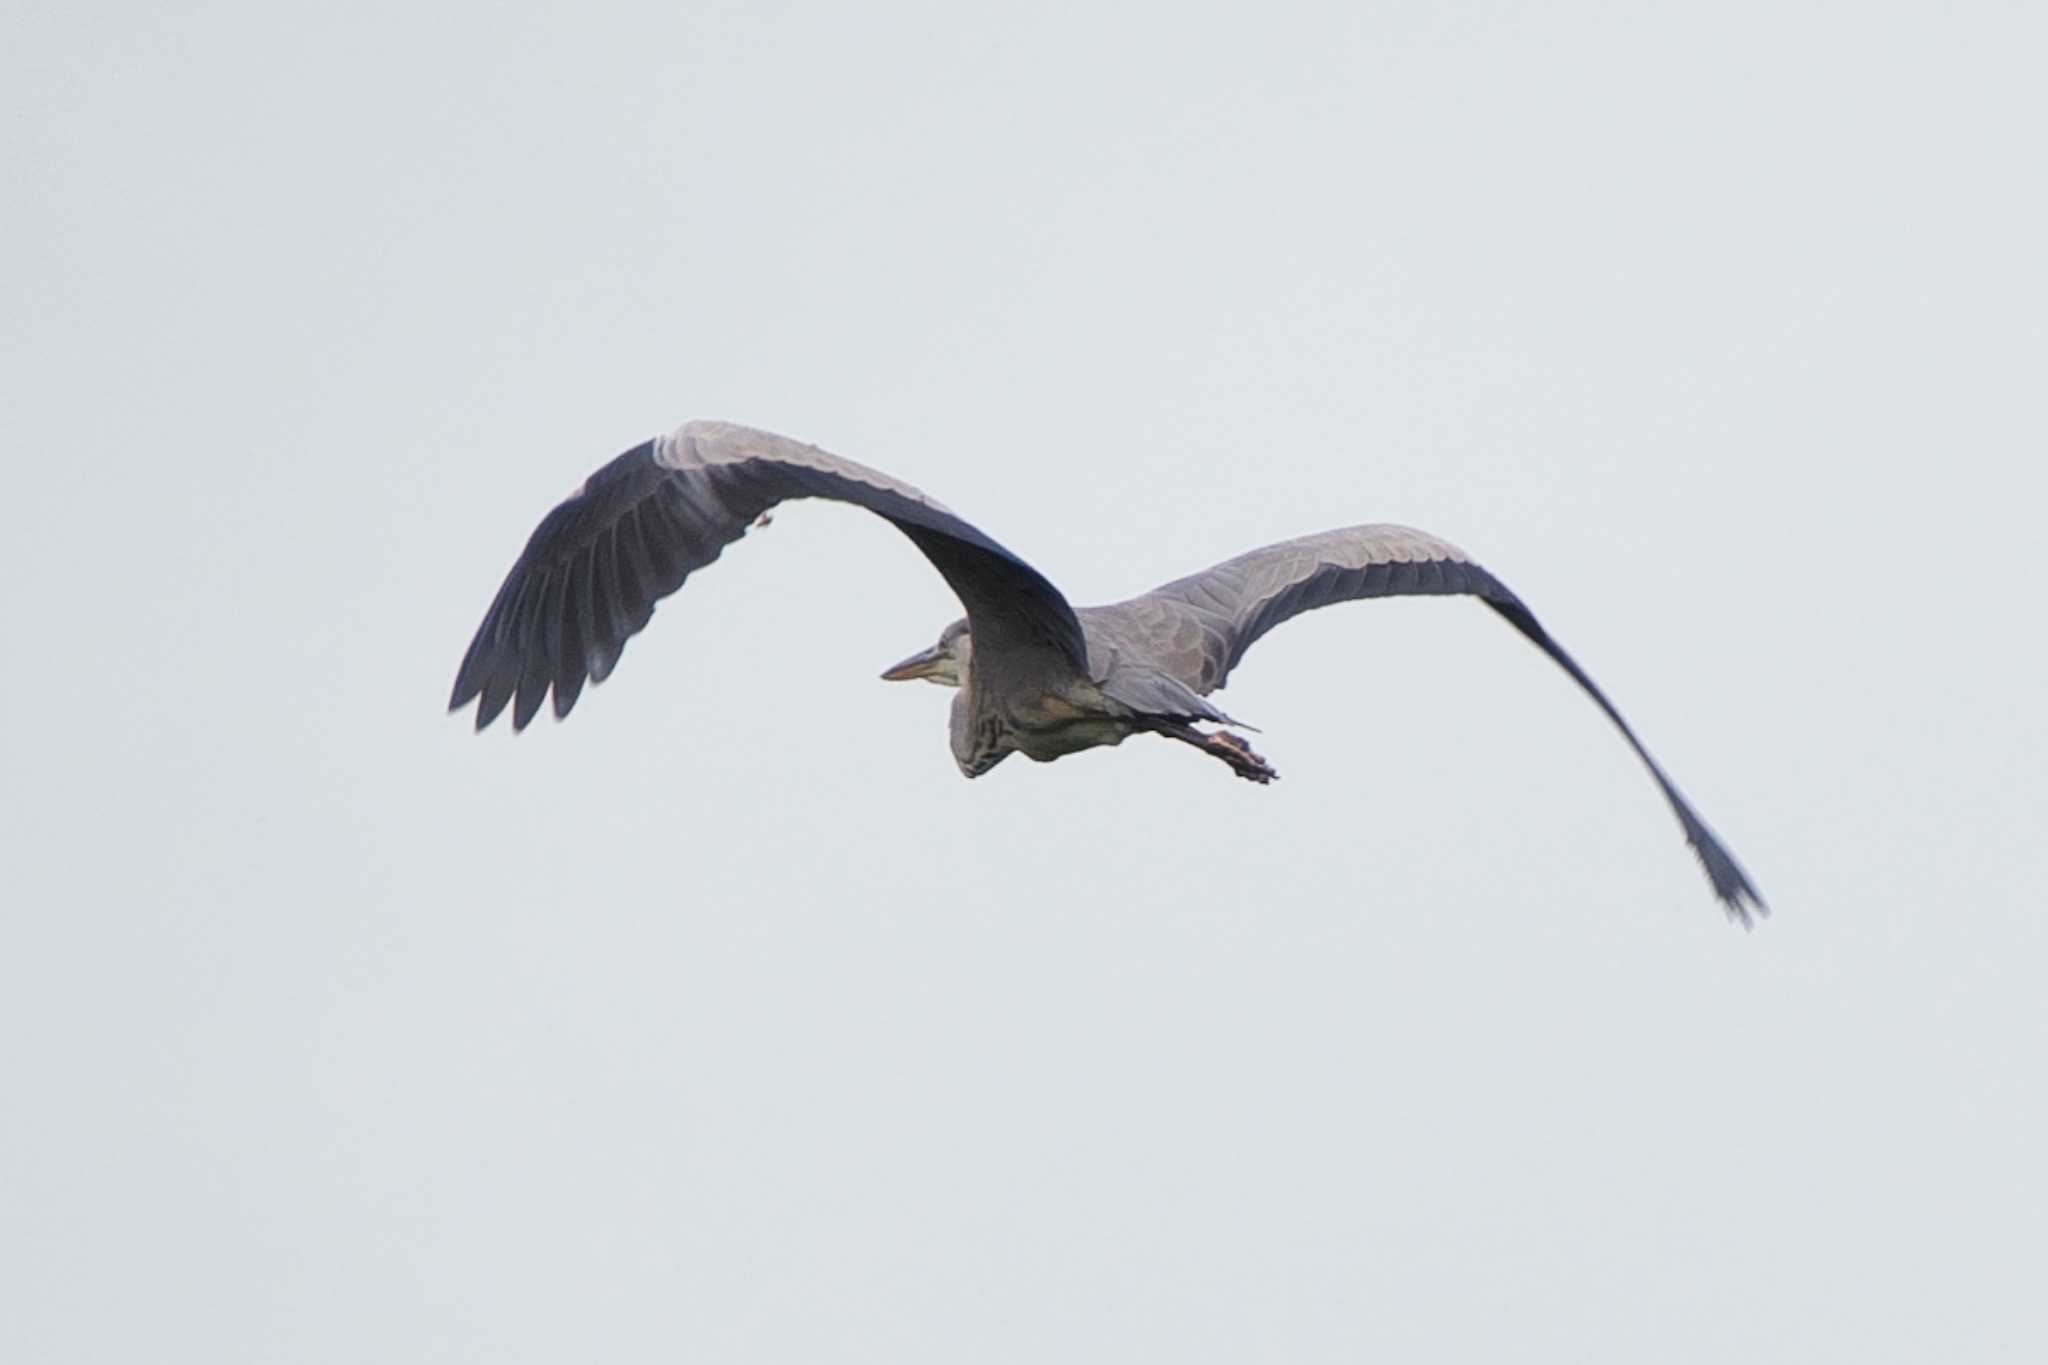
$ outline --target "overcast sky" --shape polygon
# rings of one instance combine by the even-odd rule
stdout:
[[[0,1357],[10,1361],[2014,1361],[2048,1354],[2043,845],[2048,659],[2039,622],[2048,299],[2043,18],[2032,5],[820,6],[38,4],[4,23],[4,392],[12,493],[0,561],[11,704],[0,711]],[[1749,869],[1777,913],[1753,934],[1726,923],[1645,773],[1567,677],[1469,601],[1374,602],[1312,614],[1262,641],[1223,696],[1285,778],[1262,790],[1185,748],[1150,740],[963,782],[945,746],[946,693],[875,680],[958,613],[941,580],[888,525],[845,507],[795,503],[688,585],[567,723],[477,736],[442,710],[460,652],[532,525],[617,450],[698,415],[782,430],[911,479],[1037,563],[1079,604],[1120,598],[1258,543],[1361,520],[1410,521],[1463,545],[1518,591],[1606,688]]]

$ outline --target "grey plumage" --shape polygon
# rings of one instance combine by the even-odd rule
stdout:
[[[859,505],[890,520],[925,552],[966,606],[984,652],[1009,654],[1030,672],[1076,668],[1086,652],[1079,625],[1063,596],[1032,567],[919,491],[885,474],[783,437],[723,422],[697,421],[626,452],[601,468],[539,524],[490,607],[458,671],[451,710],[480,697],[476,727],[488,726],[512,700],[514,729],[524,729],[552,688],[558,718],[573,709],[586,679],[602,682],[615,667],[628,639],[647,625],[656,603],[717,557],[768,509],[785,500],[818,496]]]
[[[883,674],[892,679],[924,678],[956,687],[949,734],[957,763],[971,778],[1016,751],[1041,761],[1150,732],[1198,747],[1258,783],[1278,776],[1239,736],[1197,727],[1234,723],[1209,701],[1254,641],[1291,616],[1333,603],[1377,596],[1468,595],[1483,601],[1568,672],[1611,719],[1658,783],[1725,908],[1745,925],[1765,904],[1733,856],[1685,800],[1606,696],[1513,593],[1455,546],[1421,531],[1389,524],[1348,527],[1259,548],[1125,602],[1075,611],[1037,570],[923,493],[881,472],[783,437],[720,422],[693,422],[610,461],[540,523],[490,606],[457,672],[450,708],[477,702],[477,728],[489,725],[510,703],[514,729],[525,727],[551,691],[557,717],[570,713],[586,680],[602,681],[665,597],[781,500],[823,496],[875,511],[909,537],[944,576],[968,612],[931,647]]]

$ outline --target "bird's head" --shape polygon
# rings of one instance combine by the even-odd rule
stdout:
[[[881,674],[882,680],[897,681],[923,679],[933,683],[957,688],[965,684],[971,660],[972,643],[967,620],[961,619],[945,628],[935,645],[896,664]]]

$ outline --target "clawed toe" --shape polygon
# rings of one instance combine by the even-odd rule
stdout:
[[[1183,721],[1153,717],[1144,719],[1142,728],[1199,749],[1227,763],[1237,776],[1263,785],[1276,780],[1279,775],[1241,736],[1225,731],[1206,733]]]
[[[1254,752],[1245,738],[1229,732],[1217,732],[1206,737],[1209,750],[1228,763],[1239,777],[1264,785],[1278,778],[1278,772],[1261,756]]]

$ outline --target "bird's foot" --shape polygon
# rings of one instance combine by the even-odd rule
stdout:
[[[1204,748],[1227,763],[1238,776],[1260,784],[1266,784],[1276,780],[1279,774],[1263,757],[1254,752],[1244,737],[1225,731],[1205,735]]]

